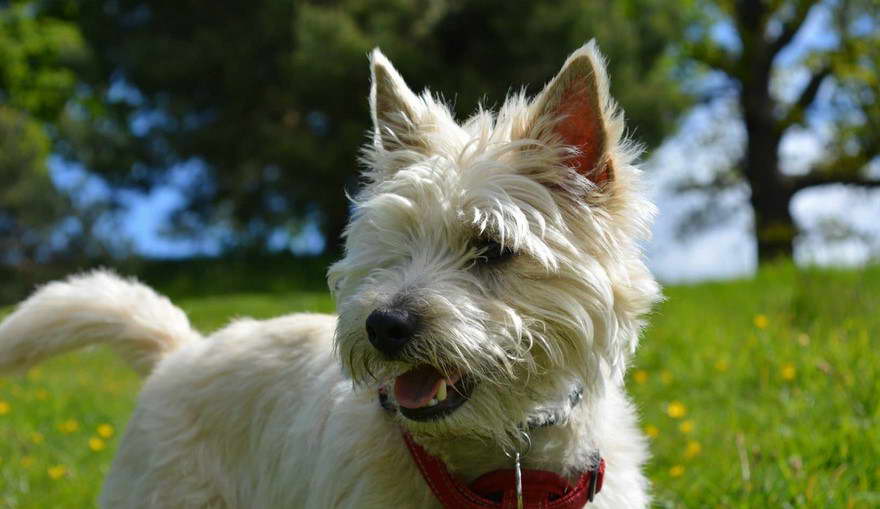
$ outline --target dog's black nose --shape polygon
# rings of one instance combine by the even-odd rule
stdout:
[[[368,317],[366,321],[366,329],[369,340],[374,347],[393,359],[414,336],[418,322],[417,315],[402,308],[375,309]]]

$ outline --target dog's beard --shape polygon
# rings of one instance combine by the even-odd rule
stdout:
[[[359,389],[376,393],[378,386],[386,386],[390,405],[394,409],[391,416],[407,431],[419,437],[436,441],[441,444],[462,439],[468,439],[488,443],[507,451],[520,450],[525,446],[528,439],[523,434],[532,418],[546,407],[557,405],[567,397],[577,376],[571,372],[547,370],[526,371],[521,364],[515,370],[517,376],[509,376],[502,370],[480,370],[472,375],[477,381],[466,402],[453,412],[438,420],[420,421],[413,420],[404,415],[393,395],[394,378],[421,364],[426,364],[424,356],[404,361],[387,361],[368,349],[353,351],[354,357],[360,359],[352,365],[354,373],[365,373],[365,379],[355,382]],[[377,396],[377,412],[380,407]]]
[[[556,364],[556,360],[564,357],[562,336],[554,336],[558,331],[543,321],[517,313],[512,307],[499,301],[485,301],[478,303],[461,296],[448,298],[443,294],[422,295],[418,304],[430,307],[429,324],[392,360],[374,348],[366,337],[364,322],[375,296],[365,292],[340,305],[340,319],[336,340],[337,355],[344,371],[360,390],[375,391],[381,386],[392,388],[396,378],[421,365],[430,365],[446,378],[465,377],[474,385],[473,391],[460,407],[439,419],[423,422],[414,421],[398,413],[395,418],[412,433],[427,437],[446,439],[465,436],[487,440],[512,449],[522,445],[522,429],[535,410],[567,393],[576,374]]]

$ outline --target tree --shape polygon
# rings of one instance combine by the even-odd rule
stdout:
[[[50,137],[47,133],[58,120],[75,92],[77,81],[73,68],[88,57],[76,26],[54,19],[38,18],[33,15],[32,2],[15,2],[0,11],[0,184],[0,264],[22,265],[45,260],[60,247],[55,236],[60,222],[71,213],[70,203],[55,189],[50,178],[47,163],[51,147]]]
[[[24,114],[0,104],[0,182],[4,182],[0,190],[0,264],[19,264],[36,260],[46,255],[48,235],[58,220],[61,204],[60,196],[53,191],[46,164],[50,143],[39,124]]]
[[[547,3],[518,0],[472,2],[412,0],[259,1],[177,0],[44,0],[43,12],[77,23],[97,58],[93,71],[80,76],[96,96],[116,99],[97,101],[101,122],[95,122],[89,109],[63,127],[62,153],[106,178],[113,186],[148,189],[162,182],[175,165],[197,160],[199,170],[188,180],[188,202],[175,217],[176,225],[188,233],[214,224],[235,232],[240,244],[262,246],[278,230],[295,233],[306,221],[317,220],[332,248],[346,223],[349,208],[342,191],[355,188],[357,148],[366,140],[368,74],[366,53],[377,44],[403,69],[416,90],[427,84],[452,100],[460,116],[472,112],[480,101],[497,106],[508,92],[528,83],[534,93],[570,51],[595,35],[609,57],[614,93],[623,103],[640,139],[655,147],[690,103],[674,75],[675,56],[666,42],[677,39],[690,19],[683,4],[649,0],[591,3],[569,0]]]
[[[744,180],[751,190],[750,204],[754,213],[754,229],[760,262],[791,256],[798,231],[790,213],[793,196],[804,189],[831,184],[843,184],[868,188],[880,186],[880,179],[869,176],[869,167],[880,153],[880,6],[875,0],[707,0],[700,4],[706,14],[705,23],[696,27],[686,55],[708,68],[726,77],[736,90],[739,112],[746,134],[745,146],[741,158],[730,172],[720,172],[716,180],[708,183],[710,187],[725,187]],[[828,13],[827,46],[809,51],[799,59],[798,64],[809,71],[793,101],[783,99],[776,84],[784,69],[779,58],[792,47],[809,16],[822,8]],[[780,160],[780,146],[785,135],[799,128],[824,123],[831,133],[823,157],[801,175],[786,174]],[[719,26],[729,30],[735,40],[724,40],[717,35]],[[826,104],[819,105],[822,90],[828,91]]]

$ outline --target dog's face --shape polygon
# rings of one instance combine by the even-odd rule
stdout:
[[[510,97],[496,116],[483,110],[459,125],[446,107],[428,94],[415,96],[379,50],[373,52],[371,103],[375,130],[373,143],[365,149],[366,184],[354,201],[354,215],[346,233],[346,256],[330,269],[329,278],[340,315],[334,344],[344,371],[357,384],[373,390],[383,385],[400,411],[397,417],[412,433],[439,436],[477,435],[506,443],[534,410],[565,397],[573,382],[586,386],[588,396],[602,390],[602,383],[618,383],[637,341],[643,317],[660,292],[641,260],[637,242],[645,237],[654,208],[640,196],[632,146],[622,143],[623,122],[610,97],[602,59],[592,43],[571,55],[558,75],[531,101],[521,96]]]

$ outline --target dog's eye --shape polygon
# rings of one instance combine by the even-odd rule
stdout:
[[[497,241],[489,239],[479,240],[478,250],[479,248],[477,261],[479,262],[487,264],[497,264],[509,259],[516,253],[508,246],[503,246]]]

